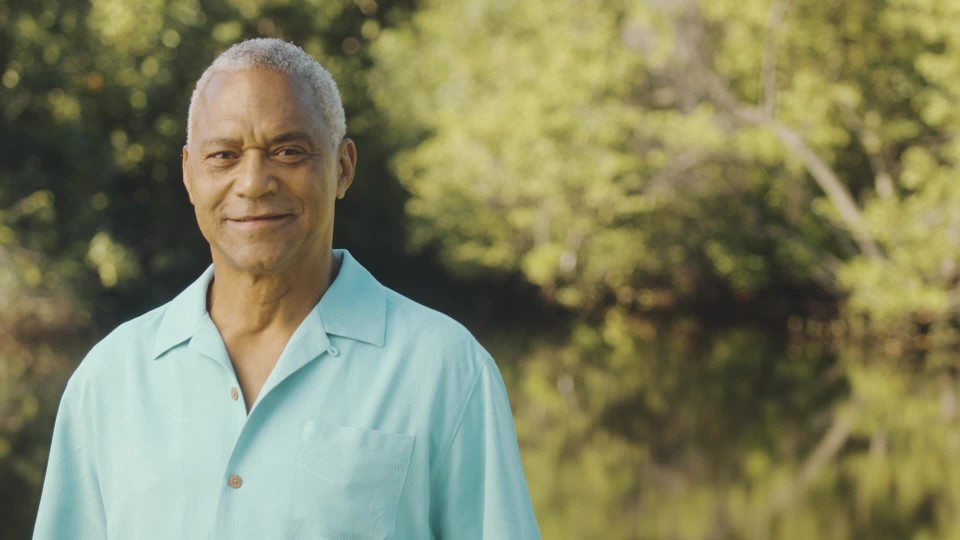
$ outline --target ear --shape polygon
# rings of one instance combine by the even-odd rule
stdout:
[[[353,181],[356,169],[357,159],[357,151],[355,143],[350,138],[345,138],[338,148],[339,175],[337,181],[337,198],[342,199]]]
[[[189,155],[187,146],[184,144],[182,151],[182,180],[188,194],[189,199],[192,205],[194,202],[194,198],[191,189],[191,184],[189,176],[188,168],[187,164]]]

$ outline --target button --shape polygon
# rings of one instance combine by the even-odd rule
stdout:
[[[327,348],[327,353],[335,357],[339,355],[339,352],[337,348],[333,346],[331,346]]]
[[[234,489],[238,489],[242,486],[243,482],[242,478],[238,475],[233,474],[228,479],[228,485]]]
[[[239,397],[239,393],[237,388],[233,387],[230,391],[230,396],[232,400],[237,401]]]

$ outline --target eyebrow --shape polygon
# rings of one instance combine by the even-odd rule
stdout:
[[[312,136],[303,131],[291,131],[289,132],[285,132],[270,139],[270,144],[279,144],[296,141],[306,141],[312,144],[316,144]]]
[[[280,134],[269,139],[267,143],[271,145],[287,143],[297,141],[304,141],[316,146],[316,141],[306,131],[288,131]],[[201,148],[218,147],[236,147],[242,144],[240,140],[227,137],[219,137],[204,140],[201,145]]]
[[[240,141],[236,139],[226,138],[220,137],[222,138],[214,138],[205,140],[201,143],[200,147],[205,149],[211,147],[234,147],[240,145]]]

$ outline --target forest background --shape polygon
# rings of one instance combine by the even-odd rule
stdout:
[[[209,263],[179,177],[189,92],[204,66],[241,37],[274,36],[296,42],[329,68],[339,83],[360,154],[359,179],[337,209],[336,246],[347,248],[387,285],[464,322],[495,355],[508,384],[530,489],[544,538],[655,539],[960,538],[960,391],[957,355],[960,324],[960,2],[943,0],[1,0],[0,16],[0,538],[26,538],[31,531],[55,412],[66,379],[91,344],[119,323],[170,299]]]

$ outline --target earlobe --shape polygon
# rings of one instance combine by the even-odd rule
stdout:
[[[345,174],[341,174],[337,184],[337,199],[343,199],[347,190],[352,183],[352,179],[349,175]]]
[[[343,199],[347,190],[351,185],[355,175],[357,159],[357,151],[354,143],[350,138],[345,138],[341,144],[339,150],[339,174],[337,184],[337,199]]]
[[[337,186],[337,199],[343,199],[348,188],[350,183],[348,179],[347,175],[345,175],[341,167],[341,173],[338,179]]]

